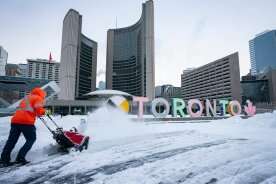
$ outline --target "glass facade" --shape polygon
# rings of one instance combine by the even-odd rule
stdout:
[[[242,95],[242,103],[245,104],[247,99],[255,103],[260,103],[267,102],[267,103],[270,101],[269,96],[268,84],[268,80],[252,80],[248,81],[241,81]]]
[[[120,90],[137,96],[141,96],[141,71],[139,68],[140,64],[137,61],[136,57],[132,56],[127,60],[114,60],[113,63],[113,80],[112,78],[113,85],[113,89],[116,90]]]
[[[113,86],[112,86],[114,90],[118,90],[126,92],[136,96],[144,96],[142,85],[142,67],[143,63],[141,63],[141,46],[142,48],[141,41],[141,37],[140,37],[142,30],[142,25],[143,21],[141,18],[136,24],[126,29],[121,29],[115,30],[114,41],[114,46],[113,67],[112,80]]]
[[[96,84],[96,70],[97,50],[97,42],[94,41],[85,36],[86,35],[81,34],[81,39],[79,55],[79,61],[77,62],[76,71],[76,76],[77,80],[75,89],[76,91],[76,98],[82,98],[82,96],[90,92],[95,90]]]
[[[81,44],[80,55],[80,66],[79,70],[77,70],[79,73],[79,81],[78,85],[80,85],[76,89],[80,90],[78,92],[79,96],[81,96],[87,93],[91,92],[91,83],[92,77],[91,79],[92,67],[92,56],[93,48],[86,44],[82,42]]]
[[[266,72],[269,68],[275,69],[276,67],[276,30],[271,30],[273,31],[267,31],[262,33],[258,35],[253,39],[249,41],[250,54],[251,68],[251,74],[254,75],[259,74],[257,73],[262,73]]]
[[[106,73],[107,89],[110,89],[123,91],[135,96],[148,96],[151,100],[154,96],[154,34],[153,11],[153,1],[150,0],[143,4],[142,16],[135,24],[128,27],[116,29],[112,29],[108,30],[107,49],[107,66]]]

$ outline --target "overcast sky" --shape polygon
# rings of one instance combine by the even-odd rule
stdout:
[[[182,69],[200,66],[220,58],[237,51],[239,52],[240,65],[241,75],[247,74],[250,67],[248,41],[257,34],[265,30],[276,28],[276,0],[154,0],[155,18],[155,71],[156,85],[165,84],[172,84],[180,87]],[[105,80],[105,74],[104,76],[106,57],[106,41],[107,29],[116,27],[116,16],[117,18],[117,27],[123,27],[128,26],[136,22],[141,15],[143,0],[43,0],[0,0],[0,44],[9,52],[8,63],[25,63],[27,58],[43,58],[47,59],[51,50],[53,58],[59,62],[60,59],[62,24],[63,19],[67,11],[71,8],[76,9],[83,17],[82,31],[85,35],[98,42],[98,69],[99,76],[96,81]]]

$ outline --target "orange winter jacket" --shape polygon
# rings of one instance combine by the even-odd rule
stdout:
[[[31,92],[31,94],[25,97],[20,103],[19,107],[16,111],[11,120],[11,123],[14,124],[33,125],[34,125],[36,117],[37,116],[41,116],[45,114],[45,110],[43,107],[46,94],[42,89],[38,88],[34,88]]]

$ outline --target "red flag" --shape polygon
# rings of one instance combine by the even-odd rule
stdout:
[[[53,61],[52,60],[52,56],[50,51],[49,58],[49,62]]]

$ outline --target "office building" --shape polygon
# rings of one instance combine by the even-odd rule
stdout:
[[[182,98],[181,87],[176,87],[172,85],[163,85],[159,86],[156,86],[155,89],[155,98],[161,97],[167,99],[169,101],[173,98]]]
[[[256,36],[256,37],[249,41],[250,56],[251,66],[251,74],[254,75],[265,72],[270,68],[272,69],[276,69],[276,30],[272,30],[270,31],[266,31],[257,35]]]
[[[58,62],[45,59],[27,59],[27,77],[29,78],[36,79],[42,79],[52,81],[56,81],[54,82],[59,83],[59,79],[60,65]],[[24,76],[25,67],[26,67],[25,65],[24,65],[19,65],[19,69],[21,66],[21,70]]]
[[[220,99],[237,100],[241,102],[240,72],[239,67],[239,57],[237,52],[232,54],[205,65],[197,68],[188,72],[183,73],[181,76],[181,80],[182,96],[184,100],[195,99]]]
[[[264,76],[262,77],[250,74],[246,76],[242,76],[241,85],[242,103],[243,104],[245,104],[247,99],[253,102],[254,104],[259,103],[269,103],[270,99],[269,92],[268,78]]]
[[[116,29],[109,29],[107,35],[107,50],[106,73],[106,79],[107,89],[120,90],[136,96],[147,96],[150,100],[154,98],[155,77],[154,52],[154,5],[152,0],[149,0],[143,3],[142,14],[139,20],[132,26]]]
[[[184,69],[182,72],[182,74],[188,73],[193,70],[197,68],[186,68],[188,69]]]
[[[264,73],[263,73],[255,75],[248,74],[248,75],[242,77],[241,83],[242,93],[242,100],[244,104],[247,99],[249,99],[250,100],[259,107],[261,103],[264,108],[264,104],[269,104],[275,106],[276,106],[276,69],[270,69]]]
[[[1,45],[0,47],[0,76],[5,76],[6,74],[6,70],[5,70],[7,62],[8,57],[8,53]]]
[[[81,98],[83,95],[95,90],[96,90],[96,82],[97,60],[97,42],[94,41],[82,34],[82,16],[76,10],[70,9],[66,15],[63,21],[62,41],[61,52],[60,75],[60,81],[59,85],[61,89],[59,95],[59,99],[70,100]]]
[[[17,64],[7,63],[6,68],[6,76],[10,76],[23,77],[28,77],[28,65],[26,64]]]
[[[5,68],[5,72],[6,76],[15,76],[19,77],[20,75],[20,69],[18,64],[15,64],[7,63]]]
[[[20,75],[20,77],[28,77],[28,64],[18,64]]]
[[[268,79],[269,91],[270,99],[270,103],[274,104],[275,108],[276,106],[276,69],[272,69],[268,70],[266,74],[265,74]]]

